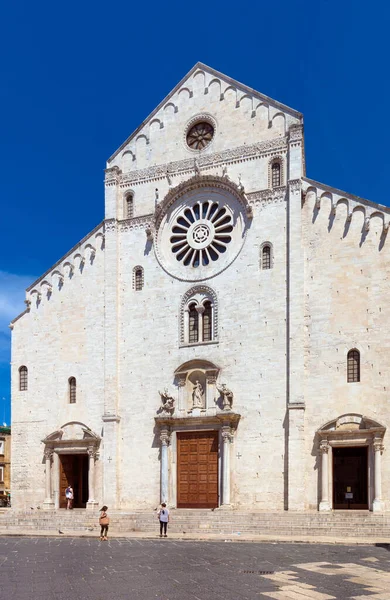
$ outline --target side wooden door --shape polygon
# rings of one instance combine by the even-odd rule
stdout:
[[[205,432],[177,433],[177,472],[178,508],[218,508],[218,431]]]
[[[66,508],[67,504],[65,493],[66,488],[70,485],[74,485],[74,459],[73,455],[60,454],[60,505],[59,503],[60,508]]]

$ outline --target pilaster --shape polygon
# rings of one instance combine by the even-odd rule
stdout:
[[[290,128],[289,139],[288,188],[287,217],[287,380],[288,442],[287,446],[288,462],[288,499],[287,504],[289,510],[303,510],[305,506],[305,488],[304,484],[305,462],[304,431],[304,394],[303,390],[304,362],[304,264],[302,237],[301,194],[301,179],[303,172],[303,130],[301,124]]]
[[[105,230],[105,259],[104,268],[105,274],[104,343],[104,412],[102,416],[104,426],[103,475],[103,501],[113,508],[119,508],[118,504],[119,492],[118,465],[117,461],[119,438],[118,433],[120,418],[118,414],[118,372],[119,368],[118,353],[118,329],[120,321],[119,308],[119,290],[118,281],[119,259],[119,239],[117,223],[115,219],[105,220],[104,226]]]

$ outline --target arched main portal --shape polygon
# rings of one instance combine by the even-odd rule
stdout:
[[[382,511],[381,456],[384,448],[383,443],[386,428],[377,422],[359,414],[350,413],[341,416],[327,423],[318,430],[319,446],[319,451],[321,455],[321,470],[319,511],[324,511],[334,509],[369,509],[375,511]]]
[[[58,430],[51,433],[42,441],[44,445],[45,469],[46,475],[44,508],[48,509],[53,508],[66,508],[65,490],[68,485],[73,485],[75,507],[94,508],[98,505],[95,494],[95,465],[101,438],[83,423],[73,421],[65,424]]]
[[[222,505],[230,505],[231,473],[231,448],[240,417],[233,409],[233,393],[224,383],[219,384],[220,370],[216,365],[208,361],[197,359],[182,364],[174,373],[176,392],[172,397],[167,390],[160,396],[164,399],[155,420],[160,433],[161,449],[160,465],[161,471],[161,501],[180,508],[215,508]]]

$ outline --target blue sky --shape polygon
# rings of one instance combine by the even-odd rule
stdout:
[[[70,248],[104,218],[103,173],[106,160],[198,60],[304,113],[307,176],[382,204],[390,205],[385,176],[389,120],[387,116],[389,84],[388,43],[389,2],[313,0],[266,2],[154,2],[145,3],[84,1],[61,3],[43,1],[36,3],[22,1],[3,4],[1,12],[0,61],[1,87],[0,163],[2,168],[0,260],[0,421],[10,421],[9,396],[9,321],[24,309],[24,288],[60,258]]]

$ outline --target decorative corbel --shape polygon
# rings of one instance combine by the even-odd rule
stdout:
[[[370,230],[370,217],[366,217],[364,223],[364,231],[367,232]]]

